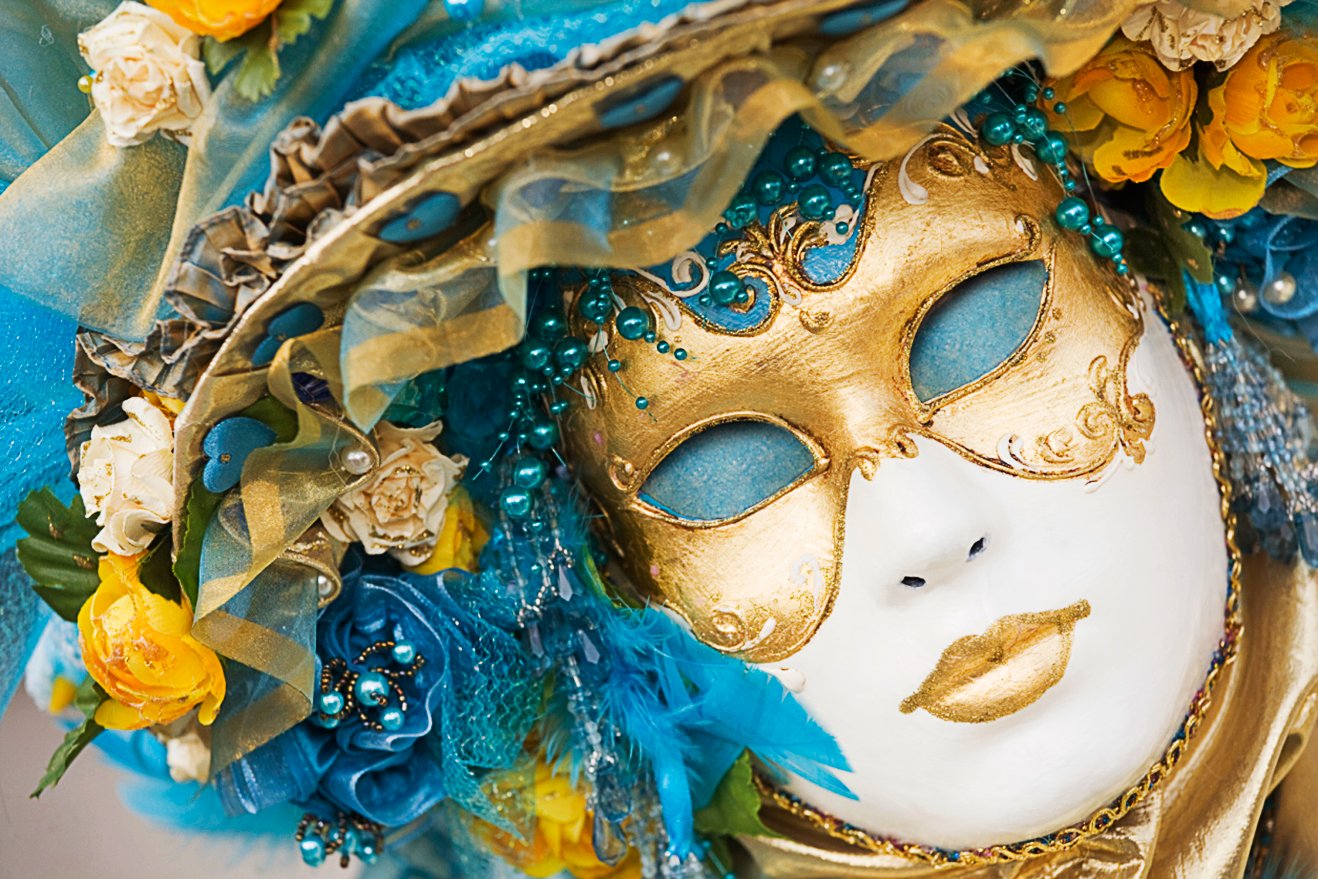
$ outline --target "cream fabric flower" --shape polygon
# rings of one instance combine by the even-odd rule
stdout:
[[[165,738],[164,743],[166,747],[166,763],[170,775],[173,780],[180,783],[195,781],[204,783],[209,780],[211,757],[211,749],[195,729],[189,729],[181,735]]]
[[[1163,64],[1173,70],[1184,70],[1198,61],[1212,62],[1220,71],[1233,66],[1263,36],[1277,30],[1281,20],[1281,9],[1292,0],[1261,0],[1238,16],[1227,18],[1187,7],[1179,0],[1158,0],[1137,10],[1122,24],[1122,32],[1131,40],[1149,42]]]
[[[101,529],[93,540],[93,549],[129,557],[147,549],[162,527],[170,522],[174,505],[173,470],[173,429],[166,415],[142,397],[133,397],[124,402],[123,409],[128,419],[111,425],[94,427],[89,440],[81,446],[78,480],[85,507]]]
[[[205,66],[199,58],[201,39],[164,13],[137,2],[124,2],[109,16],[79,36],[79,51],[93,70],[91,95],[105,125],[108,143],[119,148],[143,143],[160,130],[186,143],[191,125],[201,114],[211,94]]]
[[[368,554],[390,553],[403,564],[416,565],[429,558],[442,526],[448,505],[448,496],[466,465],[465,457],[445,457],[430,442],[441,432],[439,423],[416,429],[401,428],[382,421],[376,428],[375,435],[381,463],[365,484],[341,497],[321,518],[329,533],[340,540],[360,542]]]

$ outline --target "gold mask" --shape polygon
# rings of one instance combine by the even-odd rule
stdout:
[[[984,150],[949,130],[920,143],[904,160],[875,167],[871,174],[855,257],[836,282],[818,285],[804,271],[803,252],[823,240],[821,224],[775,215],[768,228],[747,229],[734,271],[767,289],[772,316],[750,332],[733,334],[711,326],[680,302],[681,328],[664,336],[691,352],[686,362],[658,356],[644,342],[610,339],[610,353],[626,362],[625,387],[597,361],[584,371],[588,405],[573,406],[563,428],[579,476],[603,510],[613,548],[634,585],[683,616],[701,641],[754,662],[781,661],[804,646],[830,611],[839,579],[848,489],[854,469],[869,477],[884,458],[916,455],[915,435],[932,438],[979,465],[1037,480],[1095,475],[1121,451],[1139,463],[1154,422],[1151,400],[1127,391],[1127,364],[1143,330],[1143,311],[1132,284],[1090,254],[1085,237],[1058,228],[1051,211],[1065,194],[1057,183],[1008,148]],[[1038,260],[1048,271],[1034,325],[1014,353],[986,374],[948,393],[921,401],[912,384],[911,351],[918,328],[940,299],[971,278],[996,266]],[[669,453],[702,430],[731,421],[765,421],[792,432],[814,457],[810,472],[741,513],[714,521],[690,521],[647,501],[640,488]],[[631,304],[668,296],[644,275],[615,278],[613,287]],[[634,393],[648,397],[650,409],[637,411]]]

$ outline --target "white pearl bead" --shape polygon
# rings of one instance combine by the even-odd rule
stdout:
[[[1284,305],[1293,299],[1297,291],[1297,284],[1295,279],[1289,272],[1281,272],[1262,288],[1261,294],[1264,300],[1272,305]]]
[[[1258,296],[1256,291],[1253,286],[1247,283],[1244,283],[1236,289],[1232,297],[1235,308],[1242,314],[1249,314],[1254,312],[1258,306]]]
[[[355,447],[344,452],[341,457],[342,464],[345,470],[354,475],[363,475],[372,469],[373,460],[371,455],[365,448]]]
[[[317,587],[320,598],[327,598],[334,592],[335,584],[331,578],[323,574],[317,575]]]
[[[848,73],[848,67],[845,63],[835,62],[826,65],[815,72],[813,79],[815,87],[821,91],[830,92],[834,91],[843,84]]]

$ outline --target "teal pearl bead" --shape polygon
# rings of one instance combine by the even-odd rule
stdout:
[[[642,338],[648,344],[654,343],[657,337],[655,332],[652,330],[648,330]]]
[[[1051,164],[1059,164],[1065,161],[1067,153],[1067,143],[1061,135],[1053,131],[1048,131],[1036,145],[1036,153],[1042,160]]]
[[[1045,87],[1042,93],[1043,100],[1051,100],[1055,97],[1055,93],[1054,89],[1050,87]]]
[[[583,295],[578,302],[578,310],[581,315],[591,322],[602,325],[607,319],[612,310],[612,303],[607,293],[589,295]]]
[[[1063,102],[1058,101],[1053,107],[1054,112],[1059,115],[1065,115],[1068,111],[1068,106]]]
[[[387,731],[397,731],[404,725],[405,719],[405,714],[400,708],[391,706],[380,712],[378,719],[379,724]]]
[[[345,704],[345,700],[342,694],[333,690],[320,694],[318,701],[318,707],[319,711],[327,715],[338,715],[343,709]]]
[[[813,176],[817,169],[817,158],[814,152],[802,146],[797,146],[788,151],[785,157],[785,168],[789,177],[797,181],[803,181]]]
[[[547,477],[547,465],[540,458],[528,456],[517,461],[513,469],[512,477],[515,484],[523,488],[532,489],[540,487]]]
[[[393,660],[400,665],[405,666],[409,666],[415,661],[417,654],[415,645],[410,642],[401,640],[396,642],[391,652]]]
[[[500,510],[510,519],[519,520],[526,518],[530,513],[533,505],[532,498],[529,492],[523,488],[511,487],[502,492],[499,499]]]
[[[363,841],[358,845],[356,853],[360,860],[367,865],[375,864],[379,858],[379,851],[373,841]]]
[[[306,865],[313,867],[320,867],[324,862],[326,857],[325,842],[318,836],[309,836],[303,838],[299,845],[301,857]]]
[[[621,370],[623,364],[620,360],[614,359],[610,359],[607,363],[608,370],[615,373]]]
[[[1034,109],[1030,109],[1024,115],[1021,128],[1027,139],[1033,142],[1042,138],[1047,130],[1047,120],[1043,113]]]
[[[545,420],[539,420],[534,423],[530,431],[528,440],[530,445],[537,450],[544,451],[554,446],[559,440],[559,428],[553,421]]]
[[[641,396],[636,399],[635,405],[638,410],[644,410],[648,408],[649,404],[648,398]]]
[[[981,135],[988,144],[995,146],[1001,146],[1011,142],[1016,132],[1016,125],[1012,118],[1004,113],[998,112],[987,115],[981,128]]]
[[[761,171],[752,180],[752,191],[757,202],[762,205],[769,206],[777,205],[783,197],[785,186],[785,181],[781,175],[773,171]]]
[[[340,717],[331,715],[324,715],[317,713],[312,715],[312,722],[324,729],[333,729],[339,726],[341,719]]]
[[[734,229],[742,229],[757,218],[757,210],[755,198],[744,192],[736,195],[723,215],[729,226]]]
[[[1074,231],[1081,229],[1089,221],[1090,213],[1089,207],[1081,198],[1074,196],[1068,196],[1061,201],[1055,211],[1056,220],[1063,228]]]
[[[734,300],[735,304],[744,304],[750,301],[750,294],[744,286],[742,289],[738,291]]]
[[[552,414],[558,415],[564,413],[568,408],[568,401],[564,400],[558,400],[549,405],[549,409]]]
[[[660,355],[669,353],[671,346],[666,340],[661,340],[656,344],[656,349]]]
[[[382,704],[389,692],[389,686],[386,678],[377,672],[366,672],[359,675],[354,685],[354,692],[359,703],[363,705]]]
[[[1214,282],[1220,294],[1227,296],[1231,295],[1235,292],[1236,286],[1236,279],[1230,275],[1220,273],[1215,275]]]
[[[537,343],[529,345],[523,348],[521,357],[523,365],[528,369],[537,371],[549,364],[553,353],[549,346]]]
[[[650,328],[650,317],[647,312],[637,306],[629,306],[621,311],[615,319],[618,333],[625,339],[634,341],[643,337]]]
[[[674,358],[679,361],[683,361],[687,359],[688,353],[684,348],[678,348],[673,351]]]
[[[533,317],[531,329],[533,334],[540,339],[549,342],[556,341],[567,334],[567,324],[562,316],[552,311],[541,311]]]
[[[741,279],[731,271],[723,270],[714,274],[710,283],[710,291],[714,302],[723,306],[732,304],[738,292],[742,289],[743,283]]]
[[[589,355],[589,348],[585,342],[574,337],[568,337],[559,341],[554,348],[554,359],[564,371],[573,372],[580,368],[586,361]]]
[[[1107,226],[1100,231],[1096,231],[1090,242],[1091,249],[1100,257],[1111,258],[1117,256],[1121,251],[1124,244],[1124,237],[1120,231],[1113,227]]]
[[[1063,184],[1066,191],[1071,192],[1078,188],[1077,181],[1069,178],[1064,180]]]
[[[848,181],[854,169],[849,159],[843,154],[830,151],[819,160],[819,171],[822,177],[830,183],[836,186],[840,186]]]
[[[822,220],[832,209],[831,199],[827,190],[819,184],[812,184],[802,188],[798,202],[801,215],[809,220]]]

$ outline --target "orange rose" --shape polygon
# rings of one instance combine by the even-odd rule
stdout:
[[[283,0],[147,0],[151,5],[167,13],[179,24],[198,34],[225,41],[239,36],[255,27],[267,18],[280,4]]]
[[[1203,131],[1205,157],[1217,167],[1234,165],[1238,160],[1236,152],[1257,160],[1274,160],[1290,166],[1308,168],[1318,163],[1318,39],[1295,38],[1277,32],[1260,40],[1227,74],[1223,83],[1209,92],[1208,99],[1213,117]]]
[[[225,675],[216,654],[190,636],[192,617],[188,609],[148,590],[139,580],[138,569],[141,557],[106,555],[99,562],[100,586],[81,608],[78,618],[79,642],[87,671],[111,699],[99,705],[94,718],[103,727],[114,729],[137,729],[174,722],[198,707],[201,724],[212,724],[225,695]]]
[[[1068,111],[1059,117],[1050,106],[1047,110],[1052,127],[1065,134],[1074,129],[1073,147],[1101,178],[1112,182],[1149,180],[1159,169],[1166,168],[1189,143],[1191,135],[1190,119],[1198,96],[1193,70],[1171,71],[1161,63],[1149,45],[1118,37],[1076,73],[1052,83],[1057,99],[1065,103]]]

